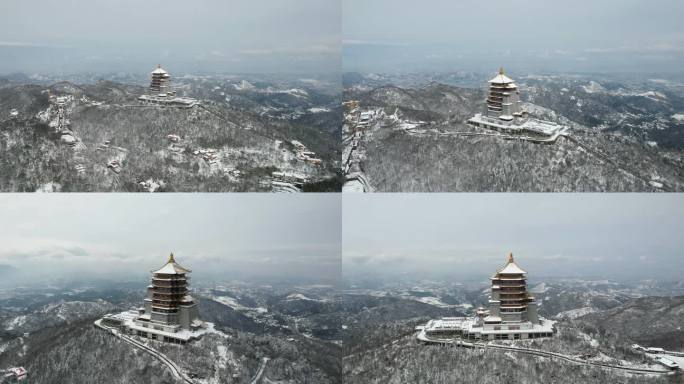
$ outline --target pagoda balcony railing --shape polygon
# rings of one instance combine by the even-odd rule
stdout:
[[[188,285],[186,284],[181,284],[177,285],[168,285],[166,286],[152,285],[152,287],[155,291],[166,292],[170,292],[187,291],[188,289]]]
[[[172,285],[187,285],[189,280],[185,279],[159,279],[155,278],[151,280],[153,281],[152,282],[157,284]]]
[[[150,290],[154,293],[170,295],[182,294],[186,294],[189,290],[185,288],[177,289],[173,289],[165,288],[155,287]]]
[[[166,298],[173,297],[182,297],[186,295],[187,293],[188,292],[182,293],[168,293],[152,292],[153,296],[156,297],[162,297]]]
[[[181,300],[167,300],[153,299],[153,305],[160,305],[170,307],[174,307],[180,304],[181,302]]]
[[[499,285],[504,286],[511,286],[526,285],[526,280],[525,278],[511,279],[504,279],[498,278],[494,280],[497,280],[499,283]]]
[[[151,289],[155,291],[160,290],[172,291],[177,290],[187,290],[187,285],[161,285],[153,284],[153,285]]]
[[[525,280],[524,278],[514,279],[509,279],[497,278],[498,284],[501,286],[511,286],[526,285]]]
[[[526,288],[526,284],[498,284],[499,288],[503,290],[517,290],[524,289]]]
[[[518,274],[498,274],[498,275],[497,279],[504,280],[508,280],[513,281],[523,279],[524,281],[525,277],[524,274],[520,273]]]
[[[157,284],[165,286],[183,286],[188,285],[188,281],[185,279],[181,280],[179,279],[175,280],[171,280],[167,279],[166,280],[162,279],[153,279],[152,282],[153,284]]]
[[[159,288],[157,287],[151,289],[151,292],[156,294],[175,295],[181,294],[185,294],[189,292],[187,289],[177,289],[171,290],[163,288]]]
[[[183,274],[168,275],[160,274],[154,274],[152,279],[167,280],[184,280],[182,279],[190,280],[190,276]]]
[[[500,301],[502,305],[511,304],[515,304],[515,305],[527,303],[527,297],[519,296],[521,297],[512,297],[514,298],[508,297],[500,297],[499,300]]]
[[[174,277],[166,277],[158,276],[154,276],[153,275],[152,280],[163,281],[188,281],[191,279],[190,278],[186,276],[180,277],[182,276]]]
[[[506,309],[507,310],[522,309],[526,309],[527,306],[526,305],[514,304],[510,304],[504,305],[503,303],[500,307],[500,310]]]
[[[512,299],[506,298],[500,298],[499,302],[500,301],[502,306],[511,305],[519,305],[523,304],[527,302],[527,299],[525,298]]]
[[[163,297],[153,296],[152,298],[153,302],[178,302],[182,301],[182,297],[173,297],[171,298],[167,297]]]
[[[165,297],[153,296],[152,298],[153,302],[180,302],[182,299],[183,298],[179,296],[177,297]]]
[[[152,307],[155,308],[172,309],[177,309],[180,303],[174,302],[168,303],[156,301],[155,300],[152,304]]]
[[[177,284],[179,285],[165,286],[158,286],[152,285],[152,288],[155,288],[155,290],[171,292],[178,291],[182,291],[187,290],[188,285],[186,284]]]
[[[166,300],[173,299],[177,299],[181,298],[185,296],[185,294],[163,294],[153,293],[153,298],[157,298]]]
[[[525,314],[527,313],[526,309],[520,309],[522,310],[506,311],[501,311],[501,313],[502,317],[511,314],[519,315],[521,314]]]
[[[152,313],[165,314],[163,315],[170,314],[174,314],[178,312],[177,309],[171,309],[171,310],[163,308],[155,308],[153,307]]]
[[[502,305],[521,305],[527,303],[526,297],[525,299],[524,297],[512,298],[500,297],[499,300],[500,301]]]
[[[511,306],[507,307],[502,307],[498,310],[500,310],[500,313],[507,313],[505,312],[512,313],[524,311],[526,310],[526,306]]]

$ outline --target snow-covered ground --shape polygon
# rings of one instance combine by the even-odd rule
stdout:
[[[561,312],[556,315],[556,318],[561,319],[565,318],[568,319],[574,319],[583,316],[587,314],[592,313],[597,311],[597,309],[590,307],[581,307],[583,308],[579,308]]]
[[[446,308],[453,307],[453,305],[450,305],[443,302],[438,298],[434,297],[420,297],[415,299],[416,300],[423,303],[443,308]]]
[[[213,300],[229,307],[235,310],[244,311],[255,311],[259,313],[264,313],[268,312],[268,308],[258,307],[247,307],[240,304],[235,298],[227,296],[213,296],[212,299]]]
[[[590,81],[588,85],[581,86],[586,93],[595,93],[604,92],[605,88],[595,81]]]
[[[663,353],[653,354],[655,353],[646,353],[646,354],[649,358],[653,359],[654,363],[657,357],[665,358],[670,360],[678,364],[680,368],[684,366],[684,356],[677,356],[669,354]]]
[[[314,113],[330,112],[330,109],[328,108],[315,107],[307,109],[309,112]]]
[[[579,335],[593,347],[596,348],[599,346],[599,342],[598,341],[587,334],[582,332],[580,332]]]
[[[9,331],[21,326],[22,325],[26,323],[27,319],[26,315],[22,315],[16,317],[9,321],[5,323],[5,329]]]
[[[310,298],[300,293],[295,293],[288,295],[285,299],[289,301],[294,300],[300,300],[311,301],[322,302],[326,300],[322,300]]]

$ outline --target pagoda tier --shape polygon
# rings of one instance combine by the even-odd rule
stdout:
[[[159,277],[155,275],[152,279],[152,286],[157,287],[169,287],[184,286],[188,284],[189,278],[183,277],[173,278]]]

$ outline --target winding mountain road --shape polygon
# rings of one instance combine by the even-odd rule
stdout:
[[[675,373],[672,371],[644,368],[640,368],[628,367],[601,362],[582,359],[572,356],[553,352],[527,348],[509,346],[497,344],[481,343],[473,343],[450,339],[432,339],[426,336],[423,330],[418,336],[419,340],[426,343],[441,344],[451,344],[467,348],[488,349],[501,350],[538,356],[543,357],[560,359],[568,362],[580,365],[589,365],[604,368],[618,370],[635,374],[649,374],[668,375]]]
[[[179,366],[163,354],[121,333],[117,329],[103,325],[102,324],[100,319],[94,322],[95,326],[108,332],[125,342],[134,346],[150,354],[168,367],[175,378],[186,384],[195,384],[195,382],[185,375]]]
[[[259,384],[263,375],[267,363],[270,359],[268,357],[264,357],[263,359],[262,357],[261,363],[257,372],[253,378],[250,382],[250,384]]]

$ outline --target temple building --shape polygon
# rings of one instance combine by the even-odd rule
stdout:
[[[175,91],[171,85],[171,75],[159,65],[151,73],[150,85],[146,94],[139,96],[138,100],[145,103],[167,105],[179,107],[192,107],[200,103],[199,101],[193,98],[185,97],[177,97]]]
[[[106,326],[117,326],[129,334],[161,341],[183,344],[193,339],[199,338],[212,324],[201,321],[198,313],[197,304],[189,293],[189,283],[191,270],[184,267],[177,263],[172,252],[166,263],[159,269],[152,271],[151,283],[147,288],[147,296],[144,300],[141,308],[117,314],[106,315],[102,320],[102,324]]]
[[[455,338],[467,340],[494,340],[509,339],[513,340],[552,337],[555,333],[553,322],[539,317],[537,311],[537,304],[535,298],[527,291],[527,272],[517,265],[512,254],[509,254],[507,263],[491,277],[491,290],[488,303],[490,309],[478,308],[474,317],[455,317],[432,320],[422,327],[418,338],[427,342],[438,342],[447,338]]]
[[[174,96],[175,94],[170,85],[170,75],[159,64],[156,69],[151,72],[151,81],[150,85],[149,90],[150,95],[160,97]]]
[[[28,373],[24,367],[15,367],[11,368],[5,369],[0,369],[0,384],[6,384],[21,383],[25,382],[28,383]]]
[[[510,325],[516,327],[523,323],[538,324],[537,306],[534,297],[527,292],[526,275],[526,271],[522,270],[515,262],[512,253],[509,256],[507,264],[490,278],[492,283],[489,303],[490,307],[488,316],[482,318],[479,325],[489,325],[489,328],[500,328]]]
[[[489,88],[483,113],[477,114],[466,122],[472,126],[490,129],[510,135],[509,138],[516,138],[540,142],[553,142],[561,135],[566,133],[565,127],[556,123],[530,118],[527,111],[522,108],[522,103],[520,99],[520,92],[513,79],[507,76],[502,67],[496,76],[489,81]]]
[[[501,68],[498,75],[489,81],[490,86],[488,96],[486,102],[486,115],[490,117],[497,118],[503,121],[512,121],[516,118],[521,118],[527,113],[521,110],[519,96],[519,92],[514,81],[505,75],[503,68]]]
[[[152,281],[147,290],[147,296],[144,300],[144,311],[138,318],[138,322],[153,329],[169,330],[173,332],[179,328],[190,329],[192,324],[198,317],[197,305],[189,294],[188,285],[190,270],[183,267],[176,263],[172,252],[167,262],[163,267],[153,272]]]

